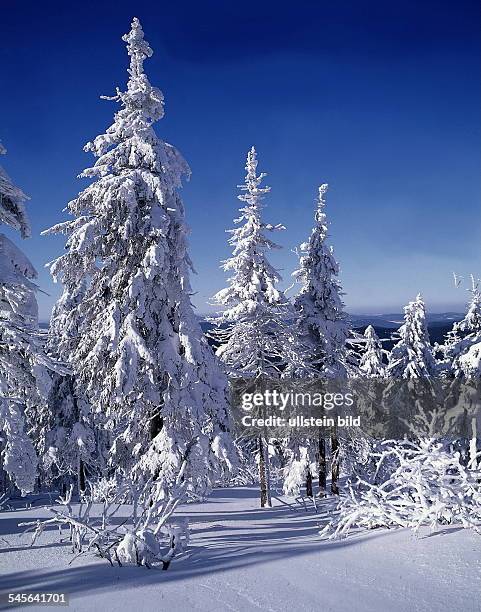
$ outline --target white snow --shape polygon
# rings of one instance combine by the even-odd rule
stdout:
[[[30,535],[19,535],[18,522],[38,517],[47,517],[48,511],[39,509],[0,513],[0,530],[3,550],[0,555],[0,591],[65,591],[71,595],[70,610],[133,610],[137,612],[158,610],[185,611],[265,610],[273,612],[288,611],[367,611],[478,611],[481,594],[481,560],[479,552],[480,538],[470,531],[450,526],[432,534],[425,530],[417,538],[408,530],[374,530],[339,541],[322,540],[317,534],[323,511],[333,502],[329,498],[318,502],[319,514],[300,505],[286,506],[286,498],[273,498],[273,509],[259,509],[256,489],[252,487],[215,490],[208,502],[185,506],[180,514],[191,517],[192,539],[185,555],[175,559],[168,571],[138,567],[112,567],[106,562],[86,556],[67,566],[72,556],[68,544],[59,544],[56,530],[46,531],[41,540],[33,549],[29,548]]]

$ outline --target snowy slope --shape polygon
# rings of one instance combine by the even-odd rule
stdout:
[[[1,546],[0,559],[0,590],[59,591],[70,593],[70,610],[198,611],[250,610],[285,611],[424,611],[479,611],[481,598],[481,573],[480,538],[472,533],[454,528],[447,528],[433,535],[426,533],[417,539],[408,531],[376,531],[338,542],[321,541],[317,535],[319,516],[299,505],[287,507],[284,500],[275,499],[273,509],[258,510],[257,492],[254,488],[218,489],[207,503],[186,506],[182,512],[190,517],[193,527],[191,547],[185,557],[175,560],[168,572],[135,567],[110,567],[106,562],[87,557],[68,565],[71,555],[68,544],[58,545],[55,531],[45,532],[38,546],[29,549],[29,535],[21,535],[16,523],[29,518],[48,515],[44,509],[0,513]]]

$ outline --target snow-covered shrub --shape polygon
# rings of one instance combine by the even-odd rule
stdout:
[[[168,521],[156,532],[150,529],[142,529],[136,532],[128,531],[115,548],[114,556],[119,564],[130,564],[150,566],[162,562],[163,569],[167,569],[170,562],[175,555],[184,551],[189,541],[188,519],[177,518]]]
[[[102,477],[88,482],[89,487],[88,498],[93,502],[111,502],[118,498],[119,482],[117,477],[114,476],[110,477]],[[129,501],[127,494],[125,502]]]
[[[115,552],[118,560],[120,564],[151,565],[160,555],[160,545],[159,541],[155,535],[151,530],[142,530],[136,533],[127,532],[116,547]]]
[[[433,530],[439,525],[459,524],[481,533],[481,471],[473,467],[473,462],[466,467],[460,462],[460,453],[450,451],[443,443],[431,437],[415,442],[384,442],[385,450],[377,455],[377,465],[372,483],[359,479],[349,487],[349,493],[339,502],[336,517],[319,532],[334,538],[346,536],[354,529],[370,529],[382,527],[398,527],[411,528],[416,532],[425,525]],[[377,480],[386,462],[392,462],[390,473],[382,483],[378,485]]]
[[[68,529],[72,550],[77,555],[93,554],[107,560],[112,564],[133,564],[149,566],[155,563],[162,564],[163,569],[167,569],[174,556],[184,551],[189,541],[189,525],[187,517],[173,517],[179,504],[184,500],[187,483],[183,478],[187,462],[185,459],[174,488],[168,496],[163,495],[158,481],[149,480],[140,491],[128,478],[114,484],[112,479],[104,479],[95,486],[91,486],[91,495],[78,504],[72,503],[73,483],[70,487],[66,495],[57,499],[55,503],[63,507],[59,510],[52,506],[45,508],[54,516],[44,520],[37,520],[18,524],[33,531],[32,545],[36,543],[47,526],[58,526],[61,533],[64,528]],[[118,512],[122,509],[128,509],[127,517]],[[93,505],[94,497],[101,503],[99,507]]]
[[[306,483],[306,477],[310,464],[308,448],[300,446],[298,454],[292,453],[284,469],[284,474],[283,491],[286,496],[297,498],[300,495],[301,489]]]

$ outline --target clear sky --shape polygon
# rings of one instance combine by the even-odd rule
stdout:
[[[180,149],[192,168],[192,178],[183,191],[191,233],[191,252],[198,274],[192,279],[199,313],[205,312],[207,298],[225,284],[219,261],[229,255],[224,229],[231,227],[237,210],[236,185],[243,181],[246,150],[254,143],[272,189],[265,212],[267,221],[284,223],[288,230],[277,236],[284,249],[271,258],[282,271],[288,285],[297,260],[292,250],[307,237],[311,227],[317,186],[329,182],[328,206],[331,240],[340,263],[347,307],[352,313],[397,311],[421,290],[431,311],[463,308],[466,284],[456,290],[452,280],[453,271],[466,278],[471,272],[481,277],[480,140],[480,8],[478,0],[330,1],[231,1],[135,2],[115,1],[50,2],[1,0],[1,138],[9,153],[0,161],[12,177],[32,198],[28,207],[35,235],[22,246],[39,270],[41,287],[50,294],[39,296],[41,318],[45,320],[60,289],[53,285],[43,265],[63,251],[62,238],[38,236],[41,230],[66,218],[62,210],[85,184],[75,176],[94,160],[81,147],[108,126],[117,105],[98,99],[125,85],[128,59],[121,37],[128,30],[132,16],[138,16],[155,54],[145,65],[151,82],[165,92],[166,117],[157,124],[157,134]]]

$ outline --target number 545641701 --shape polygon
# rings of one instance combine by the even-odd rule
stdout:
[[[49,593],[31,592],[27,593],[23,592],[11,592],[0,595],[0,602],[2,599],[4,603],[17,605],[22,604],[29,605],[27,604],[48,605],[68,605],[68,596],[64,593]]]

